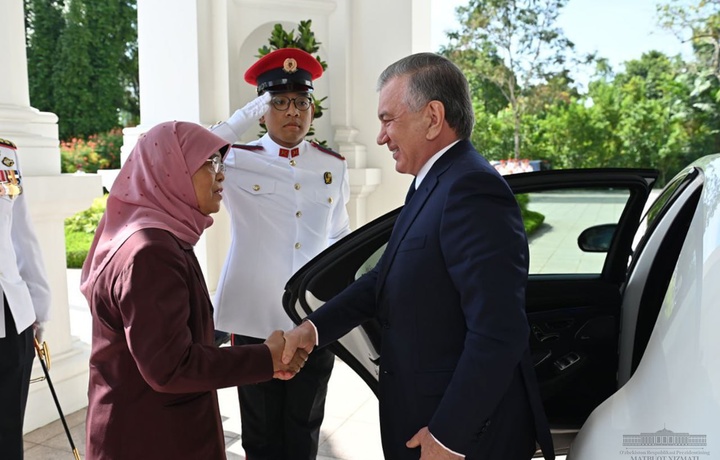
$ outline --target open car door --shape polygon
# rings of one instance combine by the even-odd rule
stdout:
[[[529,235],[530,265],[526,308],[531,330],[530,345],[543,400],[553,434],[556,452],[564,453],[590,412],[617,389],[619,323],[622,294],[634,237],[657,171],[644,169],[585,169],[534,172],[505,176],[520,203],[527,209],[523,216],[527,224],[534,222],[538,227]],[[396,209],[355,231],[316,257],[296,273],[287,284],[283,304],[289,316],[297,323],[373,267],[384,250],[400,209]],[[347,364],[377,393],[379,369],[379,326],[374,320],[360,326],[330,346],[332,351]]]

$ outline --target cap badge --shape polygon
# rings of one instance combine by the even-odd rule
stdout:
[[[11,167],[15,164],[14,160],[8,157],[4,157],[2,160],[2,164],[6,166],[7,167]]]
[[[325,184],[329,184],[328,185],[332,183],[332,173],[328,171],[327,170],[324,174],[324,180]]]
[[[296,72],[298,67],[297,62],[294,58],[286,58],[284,61],[283,65],[283,69],[286,73],[290,73],[291,74]]]

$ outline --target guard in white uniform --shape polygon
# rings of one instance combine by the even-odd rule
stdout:
[[[232,143],[258,119],[267,126],[268,134],[248,145],[234,145],[224,161],[226,166],[223,200],[232,220],[232,242],[220,279],[214,303],[216,328],[233,334],[233,344],[260,343],[274,330],[294,327],[281,305],[285,284],[296,271],[316,255],[350,231],[346,204],[350,196],[346,162],[339,154],[304,140],[315,112],[309,93],[312,89],[312,80],[322,75],[322,68],[312,56],[298,49],[279,49],[262,58],[245,73],[246,81],[257,86],[260,97],[235,113],[228,121],[213,128],[213,132]],[[315,459],[327,388],[334,357],[328,350],[315,350],[301,372],[288,382],[278,380],[239,388],[244,450],[249,460]]]
[[[0,252],[2,260],[0,264],[0,297],[3,305],[0,309],[0,458],[7,460],[23,459],[23,423],[33,359],[35,354],[33,342],[34,335],[41,342],[42,325],[48,318],[51,302],[50,291],[40,249],[31,224],[23,190],[22,176],[15,144],[0,138]]]

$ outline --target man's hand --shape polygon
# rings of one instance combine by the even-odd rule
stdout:
[[[283,363],[289,363],[298,349],[304,350],[307,354],[311,353],[316,343],[316,334],[314,326],[310,322],[306,321],[293,329],[285,332],[285,344],[282,359]]]
[[[304,365],[307,359],[308,355],[303,349],[297,350],[285,364],[282,359],[285,346],[285,342],[282,331],[278,330],[272,333],[264,342],[270,350],[273,363],[273,377],[284,380],[288,380],[293,377]]]
[[[449,451],[437,442],[433,436],[430,433],[427,427],[423,427],[405,444],[410,449],[420,447],[421,451],[420,460],[452,460],[463,459],[466,457],[456,455]]]

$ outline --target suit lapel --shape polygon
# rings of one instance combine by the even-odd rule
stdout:
[[[437,185],[442,174],[446,172],[457,155],[466,150],[460,147],[465,142],[461,141],[445,153],[432,167],[417,189],[409,203],[404,206],[396,221],[383,258],[383,264],[378,283],[378,294],[381,292],[385,282],[387,274],[395,258],[400,243],[420,212],[424,207],[429,197]]]

